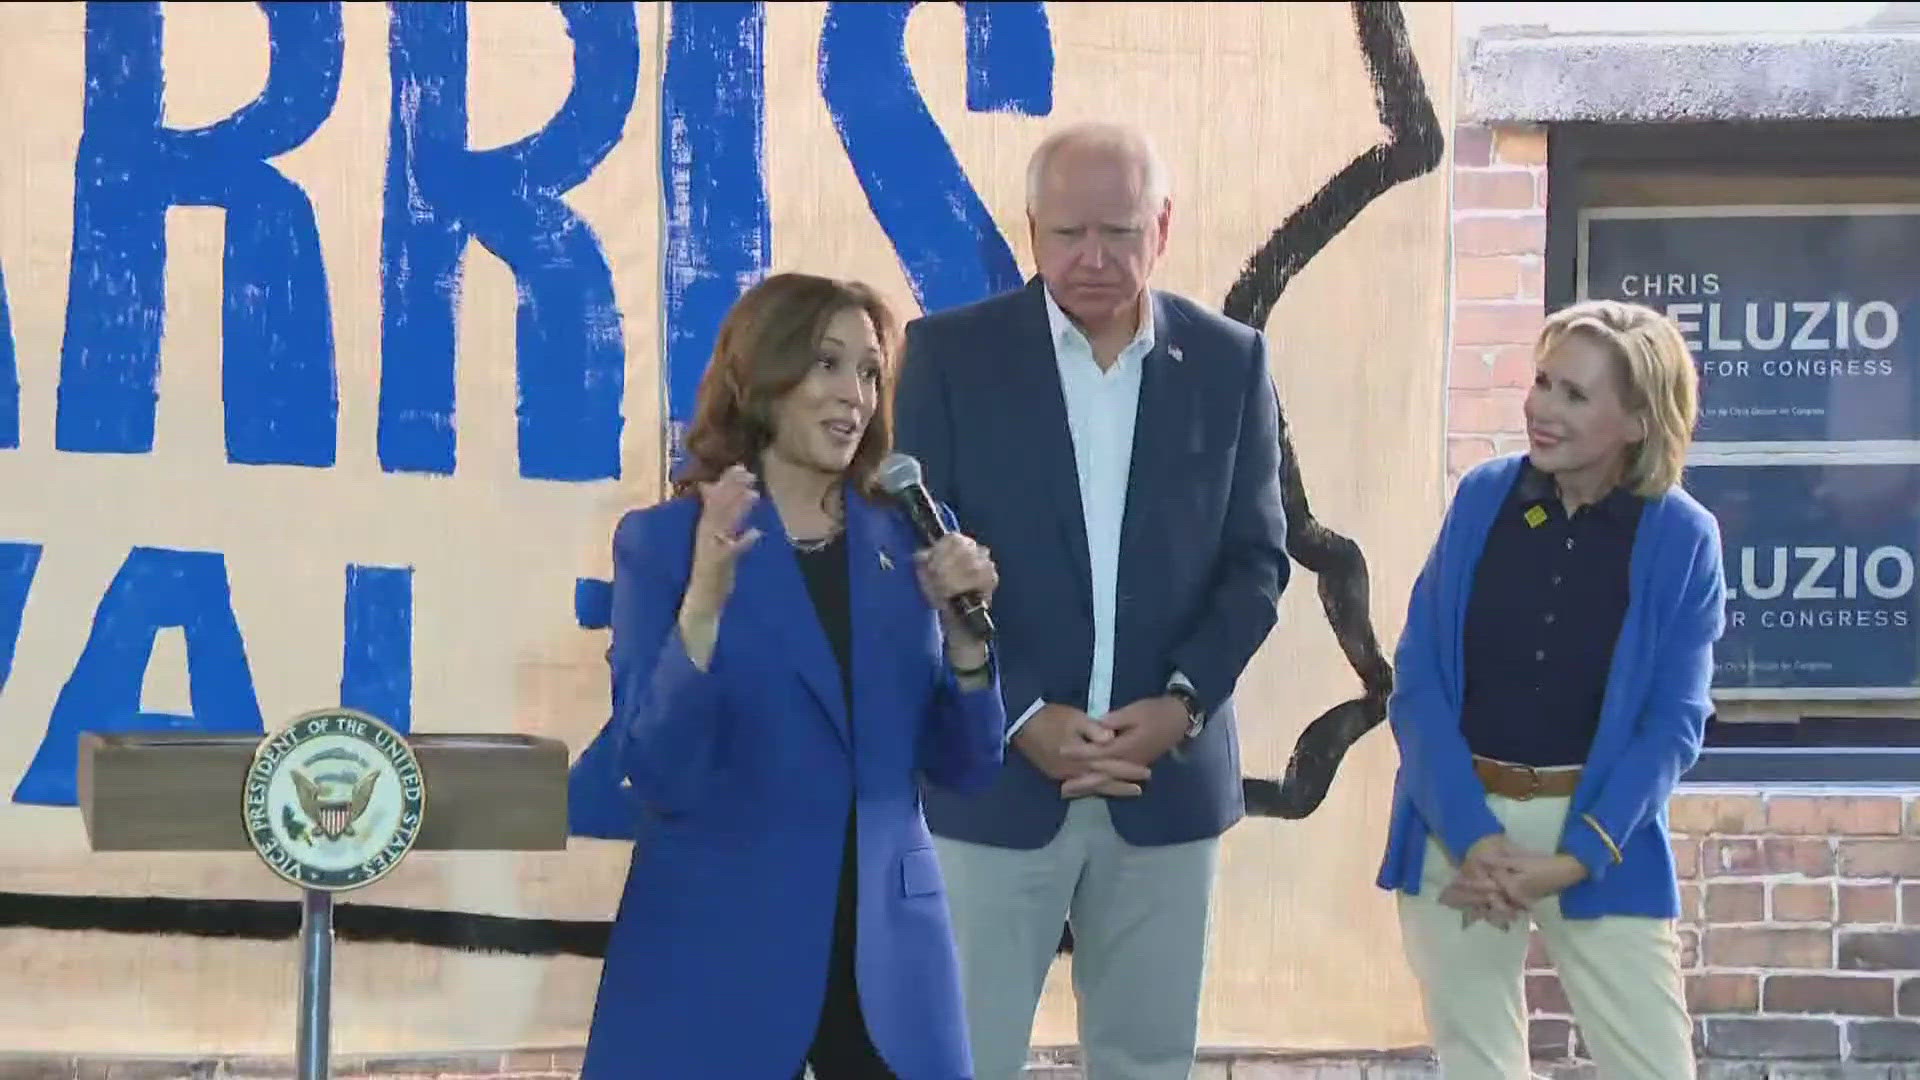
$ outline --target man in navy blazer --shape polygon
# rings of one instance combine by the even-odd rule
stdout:
[[[1081,1044],[1091,1080],[1185,1079],[1194,1055],[1218,837],[1244,814],[1232,692],[1244,667],[1271,630],[1289,573],[1278,471],[1278,410],[1263,334],[1146,283],[1165,245],[1171,205],[1165,169],[1142,134],[1120,125],[1082,124],[1049,136],[1029,164],[1027,206],[1038,276],[1025,288],[910,323],[895,402],[898,445],[921,460],[931,492],[953,508],[964,530],[992,551],[1001,579],[995,602],[1003,691],[1013,749],[994,786],[979,795],[928,791],[925,810],[948,882],[978,1080],[1014,1080],[1024,1066],[1035,1008],[1065,920],[1072,924]]]

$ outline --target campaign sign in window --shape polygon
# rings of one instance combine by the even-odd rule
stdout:
[[[1915,697],[1920,677],[1915,547],[1920,540],[1920,464],[1835,464],[1793,465],[1692,465],[1687,471],[1685,485],[1719,520],[1723,540],[1727,626],[1716,652],[1715,689],[1811,690],[1828,697]]]
[[[1585,297],[1635,301],[1665,312],[1679,324],[1703,376],[1698,439],[1704,442],[1886,441],[1920,437],[1920,207],[1749,207],[1596,208],[1582,216],[1580,287]]]

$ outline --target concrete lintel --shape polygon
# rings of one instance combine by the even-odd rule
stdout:
[[[1477,123],[1767,121],[1920,118],[1920,29],[1887,32],[1840,32],[1816,34],[1688,35],[1515,34],[1482,36],[1467,55],[1461,119]],[[1730,20],[1739,18],[1739,4],[1725,6]]]

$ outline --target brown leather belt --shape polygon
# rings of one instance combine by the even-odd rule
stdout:
[[[1543,797],[1570,797],[1576,790],[1582,771],[1579,767],[1539,769],[1529,766],[1506,763],[1476,756],[1473,760],[1476,773],[1489,793],[1517,800],[1525,800]]]

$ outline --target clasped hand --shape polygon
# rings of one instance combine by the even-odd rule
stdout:
[[[1061,784],[1061,795],[1068,799],[1097,794],[1113,797],[1138,797],[1152,774],[1150,766],[1183,739],[1189,722],[1185,706],[1172,696],[1142,699],[1095,720],[1076,708],[1048,703],[1035,713],[1015,736],[1015,745],[1044,773]]]
[[[1566,854],[1542,854],[1526,851],[1503,834],[1492,834],[1475,843],[1461,860],[1457,877],[1439,896],[1439,902],[1462,911],[1464,928],[1481,919],[1502,930],[1510,928],[1526,910],[1547,897],[1554,896],[1584,879],[1587,871],[1579,861]]]

